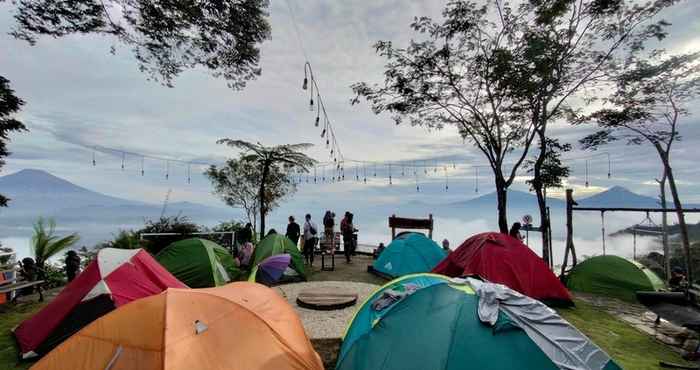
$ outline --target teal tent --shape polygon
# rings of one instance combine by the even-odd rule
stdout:
[[[471,279],[457,281],[435,274],[415,274],[396,279],[373,293],[358,310],[345,334],[336,366],[336,370],[417,370],[524,369],[541,370],[566,368],[606,370],[621,369],[608,355],[572,326],[543,304],[503,286]]]
[[[373,270],[383,276],[387,276],[393,278],[416,273],[429,272],[448,255],[447,253],[432,240],[426,237],[424,234],[410,232],[401,234],[389,244],[373,264]]]
[[[223,285],[238,278],[241,272],[235,265],[234,260],[229,251],[216,243],[204,239],[190,238],[170,244],[155,256],[155,259],[177,278],[191,288],[198,288],[211,287]]]

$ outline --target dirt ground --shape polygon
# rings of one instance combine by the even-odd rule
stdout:
[[[382,286],[388,281],[368,272],[366,267],[373,263],[372,257],[365,255],[357,255],[353,257],[351,263],[347,264],[343,255],[340,254],[335,256],[335,271],[321,271],[321,256],[316,256],[313,266],[313,273],[308,280],[313,281],[347,281],[362,282]],[[312,344],[320,356],[326,369],[334,369],[336,364],[337,358],[340,348],[342,342],[340,338],[334,339],[316,339],[312,340]],[[329,257],[326,257],[326,263],[330,266]],[[358,302],[358,309],[361,302]]]

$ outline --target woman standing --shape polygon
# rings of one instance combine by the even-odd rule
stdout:
[[[326,242],[326,246],[328,246],[330,254],[335,252],[335,239],[334,228],[335,224],[334,215],[329,209],[325,214],[323,219],[324,231],[324,235]]]

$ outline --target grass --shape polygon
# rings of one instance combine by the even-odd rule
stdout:
[[[643,370],[660,368],[659,361],[688,365],[692,365],[681,358],[679,354],[629,325],[583,301],[577,300],[575,308],[558,310],[559,314],[576,327],[610,355],[618,364],[625,369]]]
[[[41,303],[31,302],[26,303],[22,303],[12,306],[0,307],[0,369],[27,369],[34,363],[30,362],[19,362],[18,355],[18,349],[13,335],[11,331],[14,327],[33,314],[46,304],[46,302]]]

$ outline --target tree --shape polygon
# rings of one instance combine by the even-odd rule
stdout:
[[[14,90],[11,89],[8,80],[0,75],[0,169],[4,166],[5,162],[3,158],[10,154],[7,147],[7,143],[9,140],[9,133],[26,131],[26,127],[18,120],[14,116],[25,102],[14,95]],[[0,207],[7,207],[9,199],[0,193]]]
[[[616,80],[617,89],[612,96],[605,101],[606,105],[603,109],[581,118],[580,122],[595,122],[600,130],[581,139],[581,143],[585,149],[595,149],[600,146],[614,141],[623,140],[632,145],[650,144],[659,156],[672,198],[680,229],[682,246],[686,257],[686,269],[688,277],[692,279],[692,268],[688,230],[670,159],[673,144],[680,139],[680,120],[690,114],[686,107],[700,92],[700,53],[667,56],[663,51],[652,51],[648,58],[630,56],[629,67],[620,73]]]
[[[547,217],[547,160],[551,152],[547,147],[551,142],[547,136],[548,128],[557,121],[570,118],[575,108],[571,98],[583,98],[585,103],[590,103],[596,98],[587,97],[583,92],[595,91],[606,84],[606,78],[616,67],[614,56],[618,50],[625,48],[635,52],[643,49],[644,42],[650,38],[662,39],[666,36],[665,29],[668,23],[663,20],[653,21],[658,13],[679,0],[662,0],[646,2],[618,0],[530,0],[522,3],[518,10],[518,19],[527,19],[521,24],[520,42],[515,44],[517,48],[511,50],[515,65],[511,67],[517,77],[509,80],[514,83],[508,91],[514,99],[521,101],[524,116],[533,126],[539,141],[537,157],[531,168],[533,177],[529,184],[537,196],[540,215],[543,247],[543,257],[547,259],[550,226]]]
[[[47,0],[21,0],[16,2],[17,8],[14,17],[17,23],[11,35],[34,45],[39,36],[61,37],[74,34],[95,34],[111,36],[131,48],[138,62],[140,70],[170,86],[174,77],[185,69],[206,68],[216,77],[223,77],[231,88],[242,89],[249,80],[256,78],[262,72],[259,67],[260,53],[259,44],[270,37],[270,26],[267,20],[269,0],[180,1],[148,0],[81,0],[69,1]]]
[[[43,218],[39,218],[37,222],[33,225],[34,233],[31,240],[31,245],[35,258],[35,263],[38,268],[43,269],[47,260],[61,251],[74,245],[79,241],[79,237],[76,232],[64,237],[60,237],[55,234],[56,222],[52,219],[48,219],[48,224]]]
[[[548,142],[543,146],[546,148],[545,157],[540,168],[540,173],[537,177],[527,181],[530,186],[531,190],[534,190],[534,182],[539,182],[543,188],[545,193],[547,188],[559,188],[563,186],[563,181],[569,177],[570,171],[569,167],[563,164],[561,160],[562,153],[569,152],[572,148],[571,144],[566,143],[562,144],[557,138],[544,138]],[[532,174],[537,160],[528,160],[526,163],[527,172]]]
[[[147,220],[142,228],[134,233],[140,236],[146,233],[172,233],[178,235],[163,235],[149,238],[144,240],[142,244],[150,253],[155,255],[172,243],[185,239],[190,238],[192,234],[201,231],[200,226],[190,221],[189,217],[179,215],[168,217],[161,217],[157,220]]]
[[[211,181],[214,188],[214,193],[218,196],[229,206],[236,208],[241,208],[245,211],[248,222],[256,229],[257,223],[256,221],[259,214],[259,190],[260,186],[259,182],[262,174],[258,165],[252,161],[229,159],[224,167],[211,166],[205,173]],[[276,206],[275,200],[281,196],[278,192],[287,193],[283,188],[292,185],[286,179],[280,171],[276,171],[269,176],[275,184],[274,186],[268,186],[268,203],[272,207]],[[271,193],[270,188],[278,190]]]
[[[538,207],[540,211],[540,230],[543,243],[542,258],[549,263],[550,259],[549,254],[550,250],[549,246],[551,242],[549,239],[551,226],[549,220],[547,209],[547,198],[546,194],[547,188],[559,188],[563,186],[563,181],[569,177],[570,171],[569,167],[563,164],[561,160],[561,154],[570,151],[572,147],[569,143],[561,144],[558,139],[538,135],[540,141],[539,145],[540,149],[544,148],[545,152],[544,156],[538,155],[536,160],[528,160],[526,163],[527,172],[534,175],[533,178],[527,181],[531,190],[537,192]],[[543,140],[547,141],[544,143],[540,142]]]
[[[462,138],[474,145],[485,157],[493,172],[498,202],[498,224],[501,232],[508,233],[507,208],[507,190],[511,186],[536,134],[533,124],[524,119],[522,101],[513,98],[512,87],[516,85],[517,76],[513,51],[520,49],[525,19],[497,1],[480,6],[468,1],[450,1],[443,12],[444,21],[437,22],[428,17],[416,18],[411,25],[413,31],[419,33],[423,41],[412,40],[406,48],[397,48],[389,41],[380,41],[375,44],[376,52],[387,60],[384,73],[384,83],[371,85],[363,82],[351,85],[356,97],[351,101],[354,105],[363,96],[371,105],[374,113],[389,112],[397,125],[407,119],[411,125],[439,129],[449,126],[456,128]],[[498,14],[497,21],[491,21],[490,15],[494,12]],[[512,157],[509,169],[505,166]]]
[[[312,144],[305,143],[299,144],[290,144],[268,147],[259,143],[255,144],[244,141],[225,138],[216,142],[220,144],[225,144],[230,147],[242,150],[240,158],[228,160],[226,166],[222,168],[211,166],[206,173],[211,180],[217,194],[228,204],[234,207],[244,207],[250,219],[250,212],[254,212],[257,202],[257,212],[260,217],[260,234],[265,236],[265,217],[284,197],[297,190],[288,174],[294,171],[308,173],[309,167],[317,162],[300,151],[310,148]],[[238,186],[245,188],[238,190]]]

